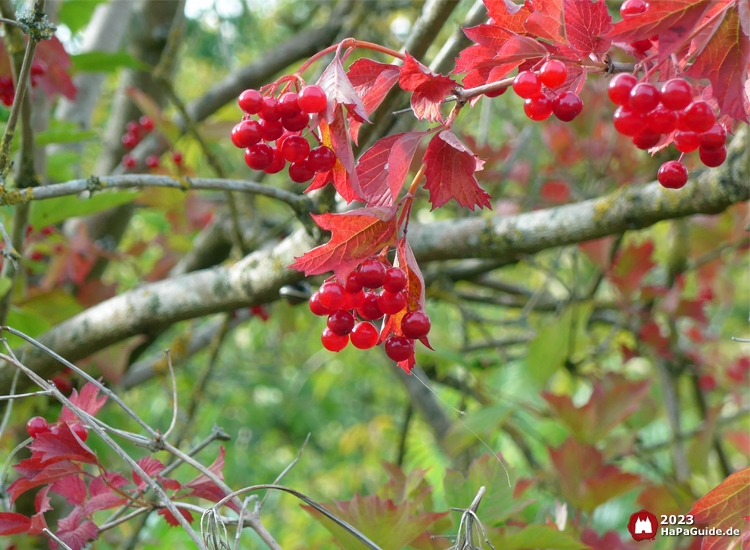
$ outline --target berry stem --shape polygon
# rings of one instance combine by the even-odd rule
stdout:
[[[328,47],[314,55],[310,58],[296,71],[295,75],[300,75],[315,62],[326,55],[337,50],[341,47],[362,48],[380,52],[401,60],[405,60],[405,55],[384,46],[369,42],[357,40],[353,38],[348,38],[337,44]]]
[[[426,164],[423,163],[415,176],[406,196],[405,204],[399,219],[398,226],[403,226],[403,235],[406,236],[412,206],[417,187],[426,170]]]

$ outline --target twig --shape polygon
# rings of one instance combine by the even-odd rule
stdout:
[[[73,549],[69,546],[59,538],[47,528],[44,528],[43,531],[46,535],[52,539],[58,544],[65,550],[71,550]]]
[[[244,524],[244,519],[243,517],[249,503],[253,498],[257,499],[257,495],[251,495],[245,498],[237,520],[237,529],[235,535],[234,550],[238,549],[242,531]]]
[[[308,433],[305,440],[296,457],[277,477],[274,481],[272,485],[277,485],[283,478],[299,461],[311,436],[311,433]],[[259,504],[258,509],[262,508],[270,492],[269,490]]]
[[[12,402],[17,399],[28,397],[41,396],[48,396],[52,394],[48,391],[41,391],[21,394],[13,395],[13,388],[10,395],[0,396],[0,401],[6,401],[6,400],[10,402],[8,407],[6,410],[6,417],[10,409]],[[3,424],[0,428],[0,436],[1,436],[5,426],[5,419]],[[15,382],[18,376],[14,376],[14,384]]]
[[[29,34],[29,27],[24,24],[16,20],[2,17],[0,17],[0,22],[3,23],[14,26],[22,30],[25,34]]]
[[[30,394],[23,394],[15,395],[17,383],[20,373],[20,371],[16,371],[13,378],[10,391],[10,395],[6,396],[0,396],[0,400],[9,400],[3,419],[2,423],[0,426],[0,439],[1,439],[9,421],[13,406],[14,399],[21,398],[33,395],[38,395],[38,391]]]
[[[178,411],[177,388],[176,379],[172,363],[169,349],[165,349],[165,353],[172,382],[173,406],[173,414],[171,423],[169,427],[162,437],[166,440],[176,425]]]

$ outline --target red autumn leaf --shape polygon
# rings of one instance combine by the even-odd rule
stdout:
[[[614,240],[613,236],[603,238],[578,244],[579,249],[590,259],[593,264],[601,270],[605,270],[607,268],[609,261],[611,247]]]
[[[315,222],[321,229],[331,231],[332,235],[329,242],[308,252],[289,267],[304,272],[307,276],[325,273],[332,270],[339,280],[346,280],[346,276],[363,260],[377,253],[384,247],[393,245],[396,241],[397,221],[395,215],[396,207],[375,207],[358,209],[343,213],[333,214],[313,215]]]
[[[593,2],[589,0],[564,0],[563,4],[565,21],[565,32],[568,44],[577,50],[583,58],[588,57],[591,53],[600,56],[607,52],[612,42],[605,36],[612,30],[611,18],[604,0]]]
[[[750,112],[750,100],[745,89],[748,76],[748,65],[750,61],[750,24],[743,29],[739,9],[729,5],[716,16],[721,22],[708,42],[685,74],[699,79],[706,78],[710,80],[713,97],[717,100],[720,108],[720,115],[728,115],[736,120],[748,121],[748,112]]]
[[[475,172],[481,170],[484,162],[477,157],[450,131],[444,130],[433,137],[424,156],[426,182],[425,187],[430,192],[430,200],[433,210],[442,206],[452,199],[456,200],[461,206],[474,210],[475,206],[491,208],[489,200],[490,196],[480,188],[474,175]]]
[[[162,516],[169,525],[173,527],[176,527],[180,525],[179,521],[176,518],[170,511],[165,508],[158,511],[158,515]],[[190,511],[181,508],[177,510],[191,525],[194,520],[193,516]]]
[[[581,542],[589,547],[593,550],[638,550],[638,543],[628,542],[623,542],[616,531],[609,531],[605,533],[600,537],[594,529],[586,528],[581,535]]]
[[[376,206],[389,206],[393,205],[400,192],[417,148],[421,139],[426,134],[421,132],[410,132],[386,137],[375,143],[360,159],[357,169],[358,178],[362,193],[362,197],[368,204]]]
[[[524,23],[531,13],[527,3],[523,5],[516,4],[510,0],[485,0],[485,5],[487,9],[488,15],[492,20],[492,24],[516,33],[524,32]]]
[[[513,35],[500,49],[494,59],[495,62],[504,64],[509,63],[524,62],[536,58],[541,58],[550,52],[539,42],[529,37],[521,35]]]
[[[177,490],[181,489],[182,485],[176,480],[170,478],[166,478],[160,475],[156,475],[157,479],[162,485],[165,489],[170,490]]]
[[[528,32],[546,40],[559,44],[566,44],[565,36],[562,0],[534,0],[534,11],[526,20],[524,26]]]
[[[739,528],[744,534],[750,531],[750,526],[744,518],[750,509],[750,468],[745,468],[729,476],[718,486],[710,491],[695,503],[689,514],[693,516],[696,523],[719,529],[725,532],[729,529]],[[727,540],[724,536],[706,535],[700,550],[718,550],[726,548]]]
[[[399,77],[399,85],[406,91],[413,92],[411,99],[412,109],[416,117],[420,120],[426,119],[432,122],[437,121],[442,121],[443,117],[440,111],[440,106],[446,96],[456,84],[452,79],[436,73],[417,61],[407,53]]]
[[[130,483],[130,481],[120,474],[116,472],[109,472],[109,471],[90,480],[88,489],[91,497],[95,496],[99,494],[111,492],[112,488],[120,488]]]
[[[474,27],[463,29],[464,34],[471,40],[477,44],[487,49],[491,57],[515,34],[518,34],[494,24],[485,24]]]
[[[31,524],[30,528],[28,532],[29,535],[41,535],[48,526],[45,518],[43,513],[37,513],[31,517]]]
[[[50,487],[51,491],[64,497],[69,504],[74,505],[82,505],[86,499],[87,495],[86,486],[82,478],[77,475],[69,475],[53,483]]]
[[[50,503],[50,498],[47,496],[50,489],[49,487],[45,487],[39,491],[35,497],[35,508],[37,513],[43,513],[53,509]]]
[[[570,188],[566,181],[558,180],[548,180],[541,185],[539,193],[541,198],[550,203],[555,204],[563,204],[569,201],[570,195]]]
[[[226,493],[213,481],[204,474],[201,474],[183,487],[192,489],[192,491],[180,498],[195,497],[217,502],[225,497]],[[225,450],[222,445],[217,459],[207,468],[220,479],[224,480],[222,470],[224,466],[225,456]],[[238,507],[230,501],[226,504],[232,509],[239,512]]]
[[[650,321],[642,325],[638,335],[640,340],[644,343],[652,347],[655,352],[660,356],[665,358],[669,358],[673,355],[670,348],[670,339],[666,336],[662,335],[659,325],[653,321]]]
[[[31,528],[31,519],[21,514],[15,513],[0,513],[0,535],[3,536],[25,533]]]
[[[96,512],[106,510],[127,504],[128,499],[108,488],[108,492],[102,492],[88,499],[83,506],[84,515],[88,516]]]
[[[136,462],[150,478],[161,472],[165,466],[162,462],[149,456],[145,456]],[[137,489],[140,490],[146,486],[146,482],[134,471],[132,473],[133,481]]]
[[[75,99],[77,92],[76,86],[74,85],[68,72],[71,66],[70,58],[59,39],[55,35],[49,40],[44,40],[38,43],[35,55],[35,61],[42,61],[46,66],[46,73],[37,77],[39,85],[50,97],[56,94],[61,94],[71,100]]]
[[[656,264],[651,258],[654,247],[653,241],[647,240],[640,245],[634,244],[630,244],[618,252],[609,273],[609,277],[613,284],[626,296],[634,292],[640,285],[643,278]]]
[[[92,521],[85,519],[83,511],[80,507],[76,507],[70,515],[58,521],[58,529],[55,535],[73,550],[81,550],[86,546],[87,542],[98,538],[98,528]],[[50,546],[53,550],[57,548],[58,544],[50,539]]]
[[[357,94],[361,99],[368,116],[376,110],[392,87],[398,80],[400,72],[400,67],[394,65],[379,63],[366,58],[362,58],[354,62],[350,67],[347,75]],[[350,136],[354,142],[358,144],[358,132],[362,123],[352,113],[347,113]]]
[[[6,492],[10,495],[12,503],[22,494],[30,489],[56,481],[69,475],[81,472],[81,468],[69,460],[63,460],[47,466],[41,470],[36,471],[35,475],[31,477],[22,477],[14,481],[8,488]],[[40,462],[40,460],[32,458],[24,461],[20,464],[13,467],[24,475],[24,471],[31,471],[20,465],[32,461]]]
[[[34,441],[28,447],[36,453],[39,453],[39,457],[44,464],[66,460],[71,460],[91,464],[97,464],[97,460],[91,449],[86,446],[82,441],[75,436],[66,423],[58,424],[57,434],[50,431],[38,435]]]
[[[80,396],[75,388],[72,393],[69,399],[73,405],[92,416],[95,416],[98,411],[103,407],[107,399],[107,395],[98,396],[100,389],[90,381],[81,389]],[[80,419],[69,409],[64,406],[61,415],[62,420],[66,422],[76,422]]]
[[[337,51],[334,58],[321,75],[317,83],[326,93],[328,100],[328,104],[326,110],[326,117],[327,122],[332,123],[338,105],[345,105],[348,110],[356,114],[361,120],[370,122],[364,105],[343,67],[339,56],[339,52]]]

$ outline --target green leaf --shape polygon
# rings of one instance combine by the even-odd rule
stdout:
[[[542,550],[575,550],[588,547],[587,546],[566,533],[546,525],[531,524],[514,533],[502,532],[488,532],[488,537],[495,547],[505,550],[518,550],[532,548]],[[478,516],[482,516],[480,507]]]
[[[6,277],[1,277],[0,280],[0,298],[4,297],[10,289],[12,285],[12,281],[10,278]]]
[[[131,202],[139,196],[138,192],[122,191],[124,192],[108,192],[97,194],[87,199],[81,199],[75,196],[68,196],[36,202],[33,207],[30,222],[35,227],[43,227],[56,224],[71,217],[90,215],[120,205]]]
[[[142,70],[145,71],[149,70],[149,65],[134,58],[125,51],[115,52],[94,51],[70,56],[72,65],[71,70],[73,73],[78,72],[113,72],[122,67]]]
[[[35,337],[50,329],[50,324],[44,318],[35,312],[29,309],[12,306],[8,314],[7,321],[7,325],[20,331],[29,336]],[[11,347],[15,347],[24,342],[21,338],[13,335],[7,335],[8,342]]]
[[[83,311],[83,308],[73,296],[69,294],[61,288],[57,288],[47,292],[37,294],[28,300],[24,302],[23,306],[26,310],[34,312],[53,324],[57,324]]]
[[[59,21],[67,26],[70,30],[73,35],[84,27],[90,20],[96,7],[106,0],[67,0],[62,3],[59,13]]]
[[[39,133],[35,137],[35,142],[37,146],[42,146],[52,144],[60,144],[80,142],[98,137],[98,133],[90,130],[86,131],[80,130],[54,130],[54,129]]]
[[[75,151],[69,150],[63,150],[47,155],[47,175],[50,180],[56,182],[62,182],[74,179],[76,175],[74,167],[80,162],[80,154]]]

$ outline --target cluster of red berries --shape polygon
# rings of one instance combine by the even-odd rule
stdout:
[[[15,87],[12,78],[7,76],[0,77],[0,101],[7,106],[11,106],[15,97]],[[47,67],[45,63],[41,62],[34,62],[31,67],[30,72],[30,83],[33,88],[37,86],[39,77],[43,76],[47,71]]]
[[[524,106],[524,111],[528,118],[535,121],[542,121],[548,119],[553,113],[560,121],[569,122],[576,118],[582,111],[583,103],[579,95],[572,91],[565,91],[558,93],[554,91],[565,83],[568,74],[566,65],[562,61],[550,59],[543,64],[538,74],[528,70],[519,72],[513,81],[512,88],[517,95],[525,99]],[[503,93],[505,89],[485,95],[495,97]]]
[[[58,433],[60,423],[53,424],[51,425],[42,417],[37,416],[30,419],[27,423],[26,427],[28,435],[35,439],[40,435],[44,433],[49,432],[55,435]],[[80,440],[85,442],[88,436],[88,431],[84,426],[77,422],[67,425],[70,429]]]
[[[126,124],[126,132],[122,137],[122,143],[125,148],[130,150],[134,148],[155,128],[155,124],[152,118],[148,116],[142,116],[139,121],[131,121]],[[124,168],[131,170],[137,167],[137,160],[132,154],[125,154],[122,160],[122,164]],[[160,163],[159,157],[155,155],[150,155],[145,159],[145,164],[150,170],[158,167]],[[175,161],[178,166],[182,159],[181,153],[179,156],[179,162]]]
[[[327,326],[323,331],[321,341],[326,349],[337,352],[345,348],[350,341],[357,349],[368,349],[385,340],[386,355],[396,362],[408,360],[414,355],[415,341],[428,335],[431,325],[430,320],[426,313],[419,311],[407,311],[400,320],[400,334],[381,334],[371,322],[381,319],[385,315],[396,315],[407,309],[407,277],[404,271],[397,267],[389,267],[376,258],[362,262],[357,271],[350,273],[344,285],[333,279],[327,281],[310,297],[309,306],[315,315],[328,317]],[[382,287],[382,292],[373,292]],[[362,320],[357,321],[355,314]]]
[[[726,159],[726,130],[717,123],[714,110],[706,101],[698,100],[694,101],[691,85],[682,78],[669,79],[660,89],[648,82],[640,82],[631,74],[622,73],[615,76],[609,83],[608,94],[610,100],[618,106],[614,114],[613,125],[618,132],[632,138],[634,145],[640,149],[647,150],[657,145],[663,136],[673,134],[674,147],[682,153],[689,153],[699,149],[699,156],[705,166],[714,167],[721,165]],[[684,186],[688,178],[688,171],[680,161],[668,161],[661,166],[658,172],[658,180],[666,188],[678,189]]]
[[[250,89],[241,93],[238,99],[239,106],[245,113],[241,122],[235,125],[231,133],[231,138],[234,145],[245,150],[245,162],[252,170],[261,170],[269,174],[281,172],[289,161],[289,178],[296,183],[303,183],[312,179],[317,172],[327,172],[333,168],[337,159],[333,150],[323,145],[312,148],[302,133],[310,124],[310,116],[325,111],[327,104],[327,97],[323,89],[316,85],[303,86],[299,93],[291,92],[283,93],[277,98],[272,95],[263,96],[259,91]],[[257,114],[258,120],[251,117]],[[276,143],[272,148],[271,142]]]

